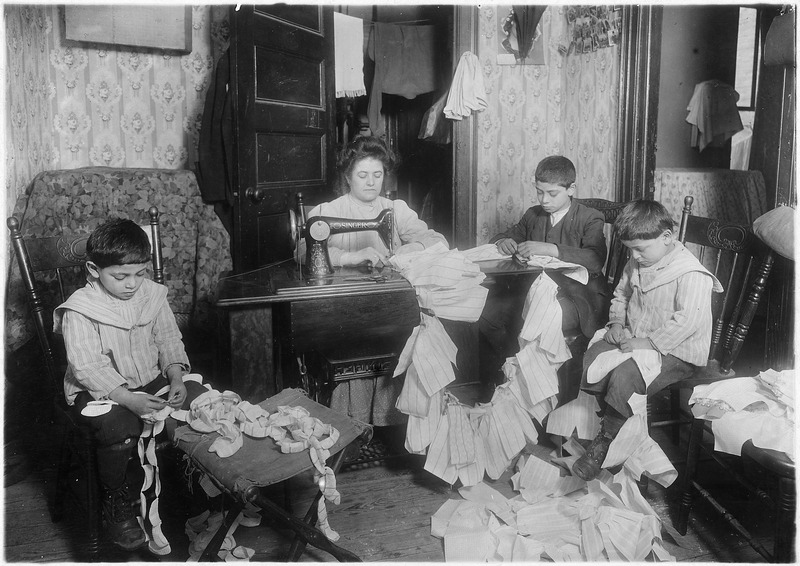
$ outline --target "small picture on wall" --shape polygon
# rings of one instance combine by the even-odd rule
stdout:
[[[499,43],[497,60],[497,64],[545,65],[545,44],[541,22],[541,17],[547,6],[516,6],[520,13],[516,13],[511,6],[498,6],[498,39]]]

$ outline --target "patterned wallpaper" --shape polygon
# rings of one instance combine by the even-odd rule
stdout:
[[[42,5],[5,5],[6,45],[6,150],[5,157],[6,209],[10,211],[16,199],[39,171],[96,165],[193,169],[204,97],[217,58],[228,44],[228,6],[192,6],[193,51],[186,55],[172,55],[150,49],[126,49],[89,44],[78,47],[64,44],[62,8]],[[537,162],[547,155],[562,153],[574,161],[578,172],[577,195],[614,199],[619,63],[619,47],[604,48],[587,54],[560,55],[557,45],[570,42],[564,5],[547,8],[541,20],[546,65],[502,66],[495,62],[501,48],[498,21],[507,15],[507,8],[488,6],[479,9],[478,57],[482,61],[489,107],[478,115],[477,243],[485,243],[491,236],[518,220],[527,208],[536,203],[533,176]]]
[[[192,6],[192,53],[182,55],[151,49],[118,48],[114,46],[95,44],[67,45],[64,40],[63,7],[39,5],[5,5],[6,74],[5,79],[5,162],[6,210],[10,211],[17,197],[23,193],[34,176],[43,170],[79,168],[84,166],[149,167],[172,169],[194,169],[198,137],[205,95],[216,61],[228,44],[228,6]]]
[[[582,198],[594,197],[614,200],[618,94],[619,90],[619,46],[598,49],[587,54],[560,54],[557,46],[570,44],[565,6],[550,6],[541,18],[546,65],[496,65],[497,54],[502,52],[498,21],[506,17],[508,9],[490,5],[479,9],[478,56],[482,64],[489,108],[473,116],[478,120],[477,191],[477,244],[486,243],[491,237],[519,220],[526,209],[536,203],[534,173],[539,160],[549,155],[560,154],[571,159],[577,168],[576,195]]]

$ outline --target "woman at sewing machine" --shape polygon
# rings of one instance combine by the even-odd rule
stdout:
[[[393,152],[378,137],[364,136],[353,140],[340,153],[337,163],[341,196],[331,202],[318,205],[308,214],[309,218],[319,215],[343,218],[374,219],[386,208],[393,208],[394,215],[392,240],[394,253],[399,254],[420,251],[439,242],[448,245],[444,236],[429,228],[404,201],[385,198],[381,194],[385,177],[394,169],[397,160]],[[354,418],[380,426],[401,424],[407,418],[394,407],[403,380],[381,377],[376,379],[360,379],[343,382],[334,389],[330,405],[332,409],[348,414]],[[328,250],[333,266],[349,266],[368,265],[380,268],[389,259],[389,250],[375,230],[332,234],[328,240]],[[305,256],[304,243],[301,239],[301,257]]]
[[[383,209],[393,208],[393,249],[396,254],[422,250],[438,242],[448,243],[444,236],[433,230],[402,200],[391,200],[381,195],[384,179],[394,169],[397,160],[394,154],[381,139],[370,136],[360,136],[348,144],[340,153],[337,163],[340,196],[331,202],[319,204],[309,212],[308,218],[319,215],[364,220],[375,219]],[[333,266],[354,266],[365,265],[381,267],[388,261],[389,250],[376,231],[334,233],[328,240],[328,251]],[[300,258],[305,256],[305,242],[300,241]]]

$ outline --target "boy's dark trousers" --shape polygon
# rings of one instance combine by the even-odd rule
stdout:
[[[562,327],[565,337],[578,337],[569,345],[573,358],[567,361],[559,371],[559,404],[564,404],[577,396],[581,379],[582,365],[582,355],[586,345],[596,330],[606,324],[611,293],[602,274],[591,274],[588,283],[584,285],[558,272],[547,272],[559,287],[558,299],[562,310]],[[500,367],[506,358],[515,355],[519,350],[518,336],[523,324],[522,313],[524,302],[533,280],[530,276],[516,275],[499,278],[494,288],[490,289],[484,309],[479,321],[479,327],[482,338],[490,347],[485,349],[490,351],[481,354],[481,376],[490,375]]]
[[[628,400],[633,393],[651,396],[669,385],[688,378],[693,372],[696,367],[670,354],[661,356],[661,371],[651,384],[646,387],[641,373],[638,366],[633,359],[628,359],[611,371],[597,383],[589,384],[586,379],[588,368],[598,355],[604,352],[618,349],[618,346],[610,344],[603,339],[590,347],[585,354],[581,384],[581,389],[596,396],[602,412],[609,406],[626,419],[632,416],[632,412],[628,404]]]
[[[131,411],[119,405],[113,405],[108,413],[99,416],[87,417],[80,414],[81,410],[94,398],[87,392],[80,392],[76,397],[73,409],[76,418],[90,425],[94,431],[97,444],[98,475],[102,486],[105,490],[114,491],[126,484],[136,493],[141,487],[143,475],[140,467],[136,466],[128,471],[128,464],[138,444],[138,439],[143,429],[143,421]],[[187,396],[181,408],[188,409],[192,400],[206,390],[202,385],[191,381],[185,383],[187,390]],[[154,394],[160,389],[168,385],[168,380],[160,373],[157,378],[143,387],[134,390]]]

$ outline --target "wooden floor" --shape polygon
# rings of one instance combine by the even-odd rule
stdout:
[[[377,429],[371,450],[396,456],[383,461],[350,466],[336,475],[342,500],[340,506],[328,505],[330,524],[341,536],[338,544],[367,561],[444,562],[443,541],[430,535],[430,518],[448,498],[461,498],[456,490],[422,469],[422,457],[404,454],[401,429]],[[36,400],[45,398],[45,391],[35,385],[40,372],[30,371],[39,361],[34,349],[30,359],[21,359],[17,368],[6,367],[5,400],[5,479],[4,562],[74,562],[83,560],[84,518],[78,506],[72,506],[65,520],[55,525],[49,518],[48,503],[52,496],[60,434],[46,422],[33,422],[30,416],[41,413]],[[676,542],[664,533],[665,546],[678,561],[715,562],[765,562],[759,555],[740,538],[706,502],[698,500],[693,509],[687,536]],[[103,560],[109,562],[142,561],[186,561],[189,542],[183,527],[196,496],[191,496],[180,479],[182,471],[177,457],[162,463],[164,487],[161,508],[164,530],[172,545],[172,554],[159,558],[145,551],[126,553],[104,544]],[[699,476],[723,493],[721,501],[766,548],[771,550],[772,517],[746,491],[719,475],[713,462],[701,462]],[[266,518],[260,528],[239,527],[233,535],[237,544],[256,550],[254,561],[284,561],[289,545],[289,534],[277,528],[270,529]],[[665,524],[671,524],[677,505],[677,484],[665,489],[651,481],[646,496]],[[290,488],[295,514],[303,515],[315,493],[310,475],[293,479]],[[685,437],[678,448],[657,432],[653,435],[681,473]],[[333,560],[329,554],[310,548],[300,561],[324,562]],[[509,474],[490,484],[508,497],[512,495]],[[457,394],[462,401],[472,403],[468,389]],[[743,368],[739,375],[756,375],[755,368]],[[755,471],[743,470],[752,479]],[[276,493],[278,499],[283,500],[283,493]]]
[[[430,535],[430,518],[448,498],[460,498],[456,490],[422,469],[422,458],[405,454],[377,463],[365,463],[342,470],[336,478],[342,498],[340,506],[328,505],[330,525],[342,535],[339,544],[367,561],[443,562],[443,541]],[[44,423],[17,432],[17,441],[7,442],[6,481],[17,481],[5,488],[5,527],[4,560],[11,562],[73,562],[82,560],[81,548],[83,537],[82,515],[76,506],[68,518],[58,524],[50,522],[47,503],[52,494],[58,434]],[[763,562],[762,558],[734,533],[706,503],[698,502],[694,508],[688,535],[677,542],[665,535],[666,546],[677,560],[708,562]],[[162,508],[165,530],[173,549],[168,557],[156,557],[145,551],[126,553],[107,547],[104,551],[103,561],[186,561],[189,542],[182,527],[189,514],[186,493],[174,474],[165,479]],[[239,527],[234,534],[236,543],[256,550],[255,561],[283,561],[290,541],[286,532],[267,528],[263,525],[255,528]],[[760,511],[745,491],[729,487],[722,501],[743,518],[742,522],[771,551],[770,515]],[[674,487],[665,490],[651,481],[646,496],[664,522],[671,523],[676,504]],[[314,493],[310,475],[293,479],[291,490],[296,514],[302,515]],[[373,448],[384,453],[401,454],[402,430],[379,430]],[[301,561],[333,561],[326,553],[310,548]],[[507,474],[491,485],[506,495],[512,495],[510,482]],[[709,461],[702,470],[709,476],[714,473]],[[659,443],[670,447],[669,440]],[[673,457],[679,451],[670,448]]]

